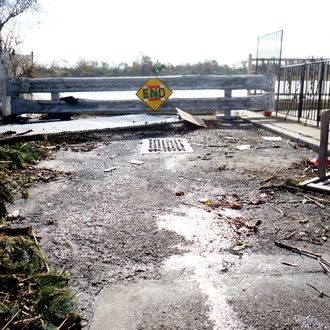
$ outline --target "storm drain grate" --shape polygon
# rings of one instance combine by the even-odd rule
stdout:
[[[142,140],[142,153],[190,153],[194,151],[186,139],[178,138],[154,138],[152,139],[146,139]]]

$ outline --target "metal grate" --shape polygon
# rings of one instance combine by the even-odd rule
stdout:
[[[178,138],[154,138],[152,139],[144,139],[142,142],[142,153],[190,153],[194,151],[186,139]]]

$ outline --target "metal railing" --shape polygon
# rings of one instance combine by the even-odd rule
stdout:
[[[299,122],[300,120],[305,118],[305,125],[309,119],[316,122],[319,126],[321,110],[324,109],[330,108],[330,60],[325,61],[313,61],[306,63],[286,66],[279,68],[277,85],[276,110],[276,114],[280,113],[289,116],[297,117]]]

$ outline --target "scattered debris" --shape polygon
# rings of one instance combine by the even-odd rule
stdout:
[[[251,146],[249,145],[240,145],[236,146],[236,149],[241,150],[247,150],[251,148]]]
[[[238,252],[246,249],[247,248],[251,247],[251,245],[247,243],[242,242],[238,242],[236,246],[234,248],[233,246],[233,251],[234,251]]]
[[[14,228],[6,226],[7,227],[4,227],[0,228],[0,234],[4,234],[8,236],[14,236],[23,235],[32,237],[33,235],[32,228],[31,226],[27,227]]]
[[[275,210],[279,211],[283,218],[284,215],[284,213],[280,208],[274,207],[272,208],[277,209]]]
[[[282,141],[282,137],[278,136],[262,136],[262,139],[266,141]]]
[[[110,167],[112,168],[105,169],[104,172],[111,172],[117,169],[116,167]]]
[[[213,155],[210,153],[208,153],[201,157],[201,160],[208,160],[206,161],[213,159],[209,156]]]
[[[219,165],[218,165],[217,169],[220,171],[228,170],[232,170],[233,169],[230,165],[226,164],[221,164]]]
[[[68,145],[64,143],[63,146],[64,150],[69,150],[69,149],[73,152],[89,152],[97,148],[99,146],[95,143],[86,143],[75,145]]]
[[[295,149],[297,149],[299,145],[297,143],[293,143],[290,141],[286,142]]]
[[[262,221],[259,219],[251,221],[249,221],[243,217],[239,216],[240,217],[231,217],[226,219],[231,223],[232,227],[237,233],[241,234],[240,230],[244,228],[248,229],[249,231],[256,232],[258,231],[258,227],[261,225]]]
[[[201,198],[197,200],[199,201],[199,202],[204,204],[207,205],[213,205],[213,201],[211,199],[207,198]]]
[[[227,144],[223,145],[209,144],[208,143],[207,147],[214,148],[225,148],[229,146]]]
[[[315,286],[307,282],[306,283],[306,284],[315,290],[319,293],[319,297],[321,298],[326,297],[330,298],[330,296],[319,289]]]
[[[2,138],[16,134],[16,131],[15,131],[10,130],[6,131],[2,133],[0,133],[0,138]]]
[[[317,168],[319,164],[319,158],[317,157],[313,157],[315,158],[311,158],[307,160],[307,165],[308,165],[314,168]],[[327,162],[327,166],[330,167],[330,160],[328,157]]]
[[[47,225],[53,225],[54,224],[54,220],[52,219],[48,219],[44,222],[46,226]]]
[[[282,264],[293,267],[298,267],[298,265],[297,264],[289,263],[291,262],[282,261]]]
[[[275,148],[279,148],[282,146],[278,145],[268,145],[264,146],[257,146],[256,149],[266,149]],[[267,149],[266,151],[268,151]]]
[[[20,218],[20,214],[19,210],[16,210],[12,212],[7,214],[7,219],[8,221],[12,221]]]
[[[226,140],[230,141],[228,142],[237,143],[238,142],[237,139],[230,136],[224,136],[223,138]]]
[[[179,109],[180,108],[176,108],[177,111],[179,116],[184,120],[189,122],[195,125],[202,127],[207,128],[207,126],[204,120],[195,116],[192,115],[184,111]]]
[[[263,203],[263,199],[261,198],[255,197],[250,199],[250,204],[255,205],[259,205]]]
[[[297,179],[293,178],[286,178],[284,182],[284,185],[287,186],[293,187],[297,187],[299,182],[298,181]]]
[[[303,195],[304,198],[303,202],[304,204],[310,202],[315,204],[322,208],[325,208],[325,206],[319,202],[317,200],[310,197],[306,195]]]
[[[128,162],[131,164],[136,165],[140,165],[144,164],[144,161],[136,160],[132,160]]]
[[[28,130],[20,133],[15,134],[17,135],[15,136],[21,136],[27,134],[31,132],[33,132],[33,130],[31,129]]]
[[[315,253],[302,249],[292,246],[286,244],[282,242],[277,241],[273,242],[278,246],[285,249],[307,256],[316,260],[321,264],[325,271],[329,273],[330,275],[330,262],[329,262],[323,258],[320,254]]]
[[[261,182],[263,184],[267,183],[273,179],[275,179],[277,176],[277,174],[273,174],[275,175],[272,175],[268,177],[267,176],[264,180],[263,178]]]
[[[234,195],[223,195],[218,198],[220,206],[232,209],[238,209],[242,208],[242,203],[241,198],[236,194],[232,194]]]

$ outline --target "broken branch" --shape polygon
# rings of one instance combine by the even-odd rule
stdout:
[[[308,196],[304,195],[303,196],[304,198],[313,203],[321,207],[321,208],[325,208],[325,206],[316,200]]]
[[[299,265],[295,264],[288,262],[283,261],[282,264],[293,267],[299,267],[297,266]]]
[[[320,297],[323,298],[324,296],[330,298],[330,296],[325,293],[313,285],[307,282],[306,283],[306,284],[318,292]]]
[[[18,310],[13,316],[2,329],[3,330],[5,330],[13,321],[16,317],[21,311],[22,310]]]
[[[329,273],[330,273],[330,263],[326,260],[319,254],[318,254],[305,250],[280,242],[276,241],[274,241],[275,245],[276,245],[282,248],[307,256],[316,260],[323,265],[322,265],[325,270]]]

